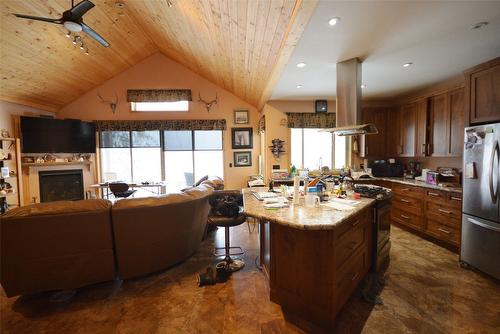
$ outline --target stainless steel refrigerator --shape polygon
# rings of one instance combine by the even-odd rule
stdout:
[[[465,128],[463,178],[463,206],[461,248],[460,260],[500,280],[500,171],[500,123],[495,123]]]

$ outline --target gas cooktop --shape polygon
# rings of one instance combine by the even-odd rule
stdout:
[[[354,187],[354,192],[358,193],[363,197],[376,199],[381,200],[388,199],[392,197],[392,193],[391,189],[375,185],[367,184],[356,184]]]

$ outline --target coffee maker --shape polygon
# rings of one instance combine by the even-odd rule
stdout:
[[[422,173],[422,166],[420,162],[416,161],[412,161],[408,162],[408,168],[405,177],[408,178],[414,179],[416,177],[420,176]]]

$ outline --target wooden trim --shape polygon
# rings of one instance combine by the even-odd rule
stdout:
[[[278,56],[263,92],[257,105],[257,109],[262,109],[264,105],[269,99],[276,84],[289,60],[292,53],[299,41],[306,26],[313,14],[313,13],[320,0],[296,0],[296,2],[290,19],[288,27],[279,49]]]

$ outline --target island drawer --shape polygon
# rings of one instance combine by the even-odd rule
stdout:
[[[425,192],[424,188],[406,185],[402,184],[394,183],[392,187],[393,192],[396,194],[402,195],[404,196],[422,199]]]
[[[371,236],[371,224],[368,224],[365,219],[363,222],[357,225],[350,230],[346,233],[341,238],[337,240],[334,250],[335,254],[335,264],[336,270],[340,268],[347,262],[362,248],[366,248],[368,243]]]
[[[460,211],[462,207],[462,193],[456,192],[448,192],[447,196],[448,202],[449,205],[459,209]]]
[[[427,219],[427,232],[432,235],[442,240],[450,242],[456,245],[460,245],[460,239],[461,235],[459,226],[458,228],[451,227],[433,219]]]
[[[395,207],[405,211],[413,213],[413,214],[421,216],[423,212],[423,203],[422,199],[419,199],[411,197],[401,195],[397,195],[393,197],[392,201],[392,205]]]
[[[340,224],[335,230],[335,242],[339,242],[339,240],[347,236],[350,231],[354,228],[365,224],[369,221],[373,221],[373,211],[371,207],[364,209],[353,217],[346,221]]]
[[[402,210],[396,207],[393,207],[391,211],[391,219],[399,223],[413,228],[419,230],[423,230],[424,225],[422,217],[419,216]]]

